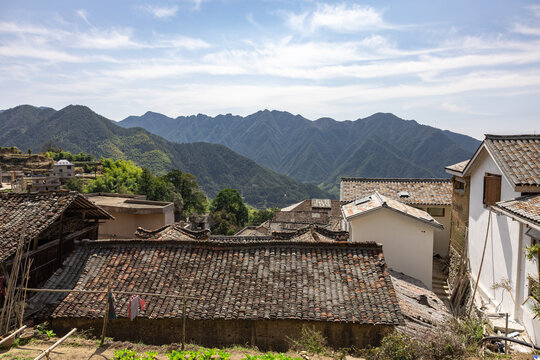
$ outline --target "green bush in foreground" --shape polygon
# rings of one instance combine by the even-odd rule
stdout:
[[[226,352],[226,351],[214,348],[210,349],[202,348],[198,351],[180,351],[174,350],[166,355],[171,360],[214,360],[217,356],[221,360],[228,360],[231,356],[231,354]]]

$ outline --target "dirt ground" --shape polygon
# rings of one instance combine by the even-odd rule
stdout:
[[[126,349],[135,350],[139,354],[143,354],[148,351],[158,352],[157,359],[164,360],[168,360],[166,353],[171,351],[180,349],[180,344],[173,344],[160,346],[156,346],[126,342],[108,341],[101,347],[98,346],[98,341],[77,337],[72,337],[67,339],[64,343],[53,350],[50,355],[50,360],[63,359],[77,360],[98,359],[112,359],[116,350]],[[52,339],[42,340],[34,339],[27,344],[7,349],[0,349],[0,360],[29,360],[33,359],[56,342],[58,338],[50,338]],[[245,354],[255,355],[261,353],[255,350],[241,347],[232,347],[224,350],[232,354],[230,360],[241,360],[245,358]],[[497,359],[532,360],[532,354],[516,354],[509,356],[500,355]],[[309,357],[313,360],[335,360],[331,357],[321,356]],[[185,348],[189,350],[198,350],[197,346],[189,345]],[[362,360],[364,359],[347,356],[347,360]],[[483,358],[470,357],[465,360],[472,360],[489,359]],[[300,357],[295,353],[289,353],[288,355]]]
[[[158,352],[158,359],[168,360],[166,353],[175,350],[180,350],[180,344],[173,344],[160,346],[156,346],[126,342],[106,341],[103,347],[98,347],[98,341],[75,337],[72,337],[67,339],[59,346],[54,349],[50,355],[50,360],[63,359],[77,360],[96,359],[112,359],[116,350],[126,349],[135,350],[139,354],[143,354],[148,351]],[[54,338],[46,340],[32,340],[28,344],[8,349],[0,349],[0,360],[28,360],[33,359],[56,342],[58,338]],[[245,354],[255,355],[261,353],[255,350],[238,347],[224,349],[228,352],[232,354],[230,360],[240,360],[245,358]],[[330,357],[324,357],[309,357],[313,360],[334,360]],[[186,350],[197,350],[199,347],[191,345],[187,345]],[[347,357],[347,360],[363,360],[359,358]],[[288,355],[299,356],[298,354],[291,353]]]

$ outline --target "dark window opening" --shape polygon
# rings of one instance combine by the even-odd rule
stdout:
[[[427,211],[431,216],[436,217],[444,217],[445,215],[445,208],[429,208],[428,206]]]

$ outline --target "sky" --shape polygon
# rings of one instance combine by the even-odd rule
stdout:
[[[455,0],[441,1],[432,0],[339,2],[298,0],[230,0],[84,1],[0,0],[0,110],[26,104],[60,109],[70,104],[81,104],[114,121],[153,110],[171,117],[201,113],[213,116],[228,113],[246,115],[265,109],[286,111],[312,119],[330,117],[339,120],[355,120],[379,112],[390,112],[402,118],[483,139],[483,133],[510,134],[540,132],[540,1]]]

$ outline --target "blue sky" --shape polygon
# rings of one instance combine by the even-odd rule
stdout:
[[[262,109],[284,110],[313,119],[327,116],[339,120],[352,120],[380,112],[391,112],[403,118],[481,138],[484,133],[529,133],[540,130],[540,2],[522,1],[401,1],[343,2],[267,0],[263,1],[206,0],[148,1],[0,1],[0,108],[4,109],[23,104],[61,108],[70,104],[82,104],[111,119],[118,120],[152,110],[172,117],[201,113],[212,115],[227,113],[246,115]]]

